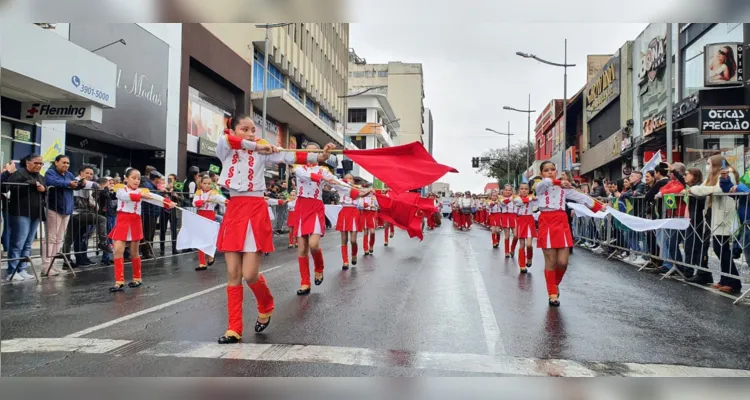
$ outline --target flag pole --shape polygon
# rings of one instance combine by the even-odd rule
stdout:
[[[298,152],[317,153],[322,153],[326,151],[322,149],[278,149],[280,153],[281,152]],[[332,154],[343,154],[345,150],[329,150],[328,152]]]

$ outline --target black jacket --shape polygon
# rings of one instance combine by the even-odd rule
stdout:
[[[24,168],[20,168],[10,176],[3,186],[4,190],[10,191],[10,198],[8,204],[8,214],[11,216],[23,216],[37,219],[46,220],[45,199],[46,193],[37,191],[37,183],[44,185],[44,179],[42,175],[38,173],[33,174]]]

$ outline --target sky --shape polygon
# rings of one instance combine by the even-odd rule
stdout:
[[[423,64],[425,92],[424,106],[432,111],[434,123],[434,159],[459,170],[459,174],[449,174],[439,181],[449,183],[452,190],[480,192],[491,179],[477,173],[471,167],[471,159],[492,148],[507,148],[507,137],[485,132],[486,127],[505,133],[510,120],[511,143],[523,143],[527,137],[527,114],[502,110],[505,105],[525,110],[531,95],[532,123],[531,139],[537,116],[551,100],[563,98],[563,69],[516,56],[516,51],[531,53],[549,61],[564,63],[564,39],[568,39],[568,63],[577,65],[568,69],[568,98],[572,96],[585,85],[587,55],[615,53],[627,40],[634,40],[648,24],[642,23],[563,23],[401,24],[353,23],[350,27],[350,46],[369,63],[384,63],[398,61]]]

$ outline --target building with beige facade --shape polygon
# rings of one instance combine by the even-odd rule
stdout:
[[[368,64],[351,49],[349,56],[349,94],[358,93],[370,89],[369,93],[378,93],[386,95],[400,123],[400,127],[397,144],[405,144],[417,141],[424,144],[424,84],[422,63],[405,63],[398,61],[393,61],[386,64]]]
[[[294,23],[286,26],[271,28],[269,38],[269,66],[267,76],[267,122],[264,133],[266,139],[284,147],[301,147],[305,141],[313,141],[322,144],[333,142],[344,145],[344,123],[347,113],[346,99],[341,97],[347,94],[349,27],[347,23]],[[204,27],[252,66],[252,111],[257,122],[262,122],[264,58],[264,49],[266,30],[249,23],[203,23]]]

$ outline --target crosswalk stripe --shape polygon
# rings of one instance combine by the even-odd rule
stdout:
[[[656,364],[579,362],[570,360],[555,360],[475,354],[420,352],[329,346],[243,343],[232,345],[204,342],[173,341],[153,342],[151,346],[145,346],[141,341],[123,340],[66,337],[62,338],[26,338],[2,340],[0,344],[1,354],[24,353],[55,353],[104,354],[115,355],[210,359],[225,359],[264,362],[284,362],[346,365],[382,368],[395,367],[483,374],[495,374],[519,376],[553,376],[576,377],[616,376],[633,377],[750,377],[750,371]],[[117,351],[122,347],[141,349],[135,352]]]

